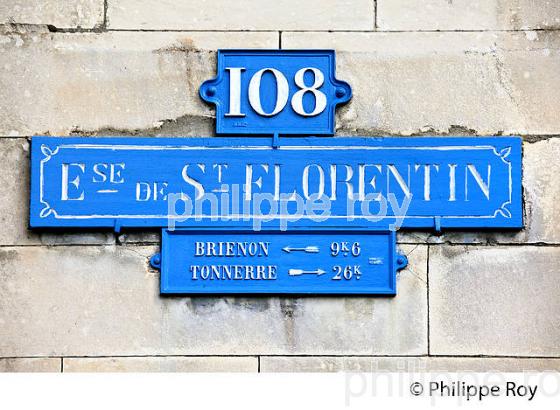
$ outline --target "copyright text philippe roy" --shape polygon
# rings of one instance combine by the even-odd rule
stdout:
[[[500,398],[516,401],[539,403],[543,400],[557,400],[560,395],[560,373],[555,371],[512,373],[491,372],[485,373],[466,372],[460,373],[401,372],[375,372],[369,373],[346,373],[345,378],[345,402],[348,407],[355,402],[377,398],[398,398],[417,400],[423,398],[433,402],[442,400],[448,402],[450,398],[456,403],[475,402],[485,402],[494,398]]]
[[[432,397],[456,397],[465,399],[466,401],[475,400],[481,401],[487,397],[498,397],[500,396],[524,398],[529,401],[533,400],[538,390],[538,385],[520,384],[509,381],[502,385],[494,384],[480,385],[472,384],[462,381],[457,382],[431,381],[426,383],[415,382],[410,385],[410,393],[414,396],[421,396],[426,394]]]

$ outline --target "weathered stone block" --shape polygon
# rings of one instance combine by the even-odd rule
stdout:
[[[57,232],[33,232],[28,229],[29,219],[29,144],[26,138],[0,138],[0,180],[0,185],[2,189],[2,195],[0,195],[0,245],[18,245],[39,244],[50,245],[73,244],[107,244],[114,243],[114,235],[110,232],[71,232],[67,231]]]
[[[255,357],[214,357],[124,357],[102,358],[64,358],[64,372],[258,372],[258,359]]]
[[[431,246],[429,261],[430,338],[431,355],[491,355],[514,356],[558,356],[560,352],[560,329],[558,325],[560,318],[560,267],[560,248],[538,246],[522,247]]]
[[[6,359],[0,358],[0,372],[61,372],[61,358],[12,358]]]
[[[333,48],[337,50],[337,76],[351,84],[354,92],[352,102],[337,111],[339,134],[383,135],[438,134],[464,135],[529,134],[539,135],[560,133],[560,118],[557,114],[557,108],[560,104],[560,78],[557,73],[560,62],[560,31],[519,33],[505,32],[468,32],[438,33],[434,32],[378,33],[282,33],[282,48],[307,48],[311,44],[317,48]]]
[[[137,230],[127,229],[120,234],[117,239],[119,243],[126,244],[159,244],[161,241],[161,229]]]
[[[276,297],[164,297],[159,295],[159,274],[148,268],[148,257],[157,251],[157,247],[121,246],[96,247],[92,246],[50,247],[0,247],[0,356],[102,356],[183,355],[334,354],[427,354],[427,291],[426,286],[427,250],[426,246],[406,246],[401,249],[409,255],[410,266],[398,275],[398,297],[304,297],[300,298]]]
[[[0,135],[34,135],[39,134],[66,135],[71,133],[165,135],[212,135],[213,109],[202,102],[198,95],[198,88],[203,81],[215,75],[215,50],[219,48],[274,48],[278,46],[278,33],[157,33],[121,32],[73,34],[27,33],[11,33],[0,36],[0,52],[3,57],[3,69],[0,75]]]
[[[560,218],[560,185],[559,181],[560,167],[558,160],[560,156],[560,138],[551,138],[546,140],[533,143],[525,143],[523,147],[524,156],[523,163],[524,196],[527,219],[526,224],[527,228],[520,235],[523,241],[531,242],[560,243],[560,229],[558,225]]]
[[[283,33],[283,46],[287,48],[333,47],[339,50],[338,63],[339,77],[352,83],[355,95],[353,101],[338,112],[339,134],[416,134],[420,133],[487,134],[560,134],[560,121],[554,109],[559,104],[560,86],[556,73],[560,35],[556,32],[502,33]],[[15,33],[2,36],[0,49],[7,58],[1,79],[0,135],[61,134],[85,132],[106,134],[177,135],[211,134],[213,109],[200,100],[197,93],[200,83],[213,75],[215,68],[214,49],[221,47],[276,47],[278,33],[132,33],[77,34]],[[41,75],[44,65],[50,66],[49,76]]]
[[[431,357],[426,362],[426,371],[437,372],[531,372],[560,371],[560,359],[556,358],[539,359],[535,358],[479,358],[459,357],[455,358],[445,357]]]
[[[544,371],[560,371],[560,359],[497,358],[476,358],[406,357],[293,357],[283,356],[267,357],[261,357],[261,372],[268,372],[397,372],[403,372],[414,373],[427,371],[432,372],[507,372]]]
[[[287,0],[281,2],[270,0],[243,0],[239,1],[219,0],[204,2],[198,2],[175,0],[163,3],[153,0],[111,0],[108,5],[108,19],[110,28],[125,29],[218,30],[373,30],[375,14],[373,0],[309,0],[305,1]]]
[[[0,24],[10,23],[25,24],[41,24],[50,25],[60,28],[86,28],[90,29],[101,26],[104,20],[104,0],[3,0],[0,3]]]
[[[430,0],[377,0],[377,23],[380,30],[499,30],[554,29],[560,27],[560,3],[555,0],[456,0],[452,1]]]

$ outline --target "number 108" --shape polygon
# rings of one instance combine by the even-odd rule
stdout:
[[[258,114],[265,117],[272,117],[283,111],[287,104],[289,99],[289,86],[288,81],[283,73],[276,69],[272,68],[264,68],[254,73],[250,80],[248,87],[248,95],[249,103],[253,110]],[[299,70],[295,73],[294,80],[299,90],[294,93],[291,98],[291,108],[299,115],[305,117],[311,117],[319,115],[325,110],[327,103],[326,95],[318,89],[324,84],[324,73],[315,67],[306,67]],[[229,73],[230,82],[229,97],[229,111],[224,115],[228,117],[244,117],[246,114],[241,111],[241,78],[245,69],[244,67],[227,67],[226,69]],[[266,112],[262,107],[260,95],[262,76],[268,72],[272,73],[275,79],[277,92],[275,105],[272,111]],[[314,97],[314,107],[312,111],[305,111],[303,104],[303,98],[306,93],[311,93]],[[304,79],[306,72],[312,72],[314,76],[314,81],[312,85],[306,85]]]

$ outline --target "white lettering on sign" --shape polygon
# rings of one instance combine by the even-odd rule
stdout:
[[[276,265],[199,265],[191,265],[189,269],[191,273],[191,279],[194,280],[276,280],[278,269]]]
[[[309,176],[310,168],[316,169],[319,180],[318,186],[316,192],[312,193],[319,197],[323,197],[325,190],[325,179],[324,172],[322,167],[316,164],[312,164],[306,166],[303,171],[302,184],[303,192],[305,199],[310,199],[309,186]]]
[[[276,280],[278,267],[275,265],[260,265],[230,264],[194,264],[189,267],[192,280]],[[196,241],[194,245],[194,256],[198,258],[213,257],[218,257],[235,258],[246,257],[267,258],[269,255],[270,242],[222,241]]]
[[[168,182],[136,182],[136,201],[144,202],[151,200],[155,201],[162,200],[164,201],[167,200],[167,192]]]
[[[431,195],[431,171],[432,167],[436,172],[439,172],[439,165],[435,164],[427,164],[419,165],[421,164],[416,164],[414,169],[416,173],[423,168],[424,174],[424,186],[423,197],[425,201],[430,201]]]
[[[196,192],[196,196],[195,199],[199,199],[202,198],[205,192],[203,185],[199,182],[193,178],[188,175],[188,170],[189,164],[188,164],[186,165],[185,165],[182,171],[182,177],[185,182],[191,185],[195,188]],[[199,169],[204,173],[205,169],[205,165],[203,164],[197,164]]]
[[[199,257],[201,256],[214,257],[265,257],[269,255],[269,250],[270,242],[248,242],[220,241],[216,242],[204,241],[195,241],[195,251],[194,256]]]
[[[449,196],[449,201],[456,201],[456,172],[457,164],[448,164],[449,168],[449,189],[450,193]]]
[[[390,193],[411,198],[414,190],[416,198],[428,202],[432,201],[432,190],[443,183],[447,190],[445,194],[449,202],[457,202],[457,180],[458,164],[450,163],[446,167],[439,164],[410,164],[404,167],[393,164],[381,164],[365,163],[354,166],[343,164],[333,164],[323,165],[312,163],[302,166],[300,183],[287,186],[280,183],[284,180],[282,174],[284,168],[279,164],[257,163],[243,164],[238,183],[243,185],[244,200],[251,201],[256,191],[270,193],[276,201],[282,194],[294,199],[299,191],[306,200],[312,197],[326,197],[333,201],[346,197],[351,200],[365,201],[368,195],[377,196]],[[195,189],[195,199],[201,199],[206,192],[230,192],[224,184],[224,174],[231,169],[226,163],[213,164],[186,164],[182,171],[183,180]],[[464,191],[460,192],[462,200],[468,201],[472,195],[482,194],[489,201],[491,197],[491,165],[476,166],[472,164],[467,164],[460,168],[464,182]],[[217,177],[214,183],[217,188],[208,187],[201,182],[207,167],[215,170]],[[420,177],[414,179],[415,183],[411,183],[414,173]],[[200,176],[196,176],[195,169]]]
[[[268,193],[277,201],[282,195],[294,201],[299,193],[304,199],[325,198],[334,201],[342,199],[365,201],[366,197],[373,198],[388,194],[403,195],[410,198],[414,195],[418,200],[429,202],[434,200],[432,192],[436,186],[440,189],[442,182],[446,190],[445,197],[450,202],[477,200],[480,195],[488,201],[492,196],[491,180],[492,170],[491,164],[477,165],[468,163],[460,166],[456,164],[415,163],[406,165],[365,163],[353,165],[341,164],[321,164],[313,163],[303,164],[298,177],[293,178],[293,170],[286,170],[282,164],[266,163],[245,163],[238,169],[225,162],[214,163],[187,163],[181,169],[182,180],[194,190],[194,200],[200,200],[208,193],[229,193],[231,183],[242,186],[244,201],[251,201],[255,193]],[[106,194],[116,193],[126,185],[124,174],[127,168],[125,162],[84,164],[86,163],[61,163],[60,184],[60,200],[65,201],[84,201],[93,187],[95,193]],[[166,201],[169,193],[169,182],[159,180],[140,180],[134,182],[133,194],[137,202]],[[287,185],[284,173],[291,176]],[[232,175],[236,175],[236,181],[231,180]]]
[[[491,168],[488,164],[487,171],[487,177],[485,182],[483,178],[473,164],[468,164],[467,167],[468,173],[465,174],[465,197],[468,202],[468,179],[469,181],[468,175],[469,173],[474,177],[475,181],[485,196],[489,201],[490,197],[490,186]]]
[[[283,73],[273,68],[263,68],[255,73],[250,79],[248,89],[248,94],[249,104],[257,114],[266,117],[271,117],[276,115],[283,111],[286,106],[289,99],[289,86],[288,81]],[[291,105],[293,109],[298,115],[306,117],[311,117],[319,115],[326,109],[327,103],[327,96],[319,89],[324,83],[324,75],[322,71],[313,67],[306,67],[297,71],[294,77],[294,81],[299,89],[292,97],[291,101]],[[243,67],[227,67],[225,70],[229,72],[229,111],[224,115],[228,117],[243,117],[247,114],[241,112],[241,94],[242,96],[241,83],[242,73],[246,69]],[[261,87],[262,77],[267,72],[274,74],[276,85],[276,100],[274,108],[271,112],[265,112],[262,106],[261,97]],[[315,101],[313,110],[309,112],[305,111],[303,104],[304,95],[310,92],[314,97]],[[313,84],[309,86],[305,84],[305,72],[312,72],[314,76]]]
[[[94,173],[93,182],[100,183],[108,181],[111,183],[120,184],[124,183],[124,179],[122,176],[122,172],[125,168],[125,163],[113,163],[109,164],[105,163],[98,163],[93,165],[93,171]]]
[[[62,163],[61,189],[61,201],[76,200],[80,201],[84,200],[84,191],[82,190],[80,194],[76,197],[70,197],[68,190],[71,184],[75,189],[79,188],[80,179],[80,175],[76,173],[76,175],[73,179],[69,180],[69,171],[70,167],[74,168],[78,168],[82,174],[85,172],[85,164],[81,163]]]
[[[126,167],[124,163],[95,163],[90,167],[83,163],[63,163],[61,171],[61,201],[83,201],[85,198],[85,192],[88,181],[95,185],[95,192],[105,194],[118,193],[117,186],[125,183],[125,179],[123,173]]]

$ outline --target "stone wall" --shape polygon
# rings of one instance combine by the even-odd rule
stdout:
[[[0,248],[0,371],[249,371],[425,370],[560,370],[560,204],[560,75],[560,2],[553,0],[315,0],[301,1],[237,0],[196,1],[116,0],[3,0],[0,5]],[[201,102],[196,91],[203,80],[213,77],[217,48],[335,48],[338,54],[338,77],[353,85],[354,101],[337,111],[337,135],[448,135],[520,135],[524,138],[523,179],[526,228],[519,232],[451,232],[438,236],[417,231],[399,233],[400,248],[408,255],[410,266],[399,273],[397,297],[160,297],[158,272],[149,268],[148,259],[160,243],[157,232],[124,232],[118,235],[105,231],[32,232],[27,229],[29,192],[29,137],[35,135],[213,136],[213,109]]]

